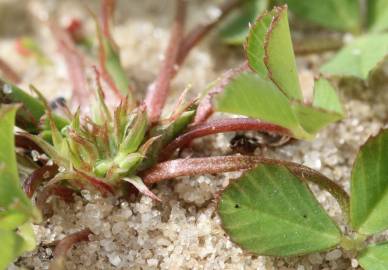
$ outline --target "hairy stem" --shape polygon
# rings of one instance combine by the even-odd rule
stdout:
[[[14,83],[18,83],[22,80],[21,79],[14,69],[7,63],[1,59],[0,60],[0,72],[9,80]]]
[[[60,270],[65,269],[64,261],[66,256],[67,251],[71,249],[74,244],[84,241],[89,241],[89,235],[93,234],[89,228],[77,232],[69,235],[59,241],[55,248],[54,253],[54,260],[50,265],[49,270]]]
[[[337,184],[322,174],[305,166],[296,163],[265,158],[257,156],[250,156],[237,155],[233,156],[223,156],[200,158],[179,159],[167,161],[156,165],[150,169],[142,173],[142,178],[145,184],[151,184],[160,182],[168,179],[185,176],[191,176],[205,174],[215,174],[235,171],[246,170],[253,168],[259,164],[278,164],[286,167],[295,175],[304,180],[315,184],[332,194],[332,195],[338,202],[344,214],[348,216],[350,202],[349,195]]]
[[[178,55],[183,34],[186,14],[186,4],[184,0],[176,0],[176,13],[174,21],[171,32],[169,43],[166,51],[164,57],[165,57],[158,76],[155,82],[149,86],[149,87],[145,101],[148,111],[148,115],[151,122],[155,122],[159,120],[163,108],[167,97],[170,86],[171,81],[176,72],[175,70],[175,66]]]
[[[271,124],[248,118],[229,118],[227,119],[219,119],[200,124],[192,127],[185,133],[181,135],[175,139],[165,147],[160,158],[163,161],[168,159],[173,154],[176,149],[184,147],[188,145],[193,139],[210,135],[219,133],[239,131],[260,131],[278,134],[288,136],[292,134],[286,129],[277,125]]]

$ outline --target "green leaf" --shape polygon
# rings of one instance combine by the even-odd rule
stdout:
[[[279,125],[290,130],[293,136],[300,139],[310,139],[323,127],[342,118],[344,113],[337,95],[331,84],[323,79],[319,79],[316,83],[314,91],[314,97],[312,105],[302,103],[302,95],[299,83],[295,59],[293,52],[290,31],[288,25],[287,6],[273,8],[272,12],[267,12],[260,16],[251,30],[246,42],[246,51],[249,67],[258,74],[248,73],[239,74],[232,78],[230,83],[226,86],[223,92],[215,97],[216,107],[218,111],[248,116]]]
[[[216,106],[218,111],[244,115],[283,126],[292,130],[297,129],[298,127],[298,122],[289,104],[289,100],[287,98],[276,86],[273,82],[267,79],[264,79],[252,73],[244,73],[237,76],[231,83],[227,85],[223,93],[217,96],[216,100],[217,102]]]
[[[223,41],[229,44],[235,45],[243,43],[248,34],[249,30],[248,27],[249,23],[253,23],[258,15],[259,16],[263,12],[264,12],[268,5],[268,0],[248,0],[244,6],[240,9],[238,13],[231,17],[222,28],[220,32],[220,35]]]
[[[14,129],[15,117],[18,106],[14,105],[1,105],[0,110],[0,200],[0,269],[4,269],[23,252],[28,250],[32,250],[36,245],[31,223],[27,222],[32,218],[38,220],[41,216],[32,205],[26,195],[22,190],[19,180],[16,163],[16,157],[14,143]]]
[[[292,108],[300,124],[307,133],[311,134],[315,134],[321,129],[329,124],[337,121],[343,118],[343,115],[337,113],[331,112],[305,104],[298,102],[292,102]]]
[[[317,80],[316,79],[314,86],[313,106],[317,108],[320,108],[328,111],[337,113],[341,115],[344,115],[344,111],[341,103],[337,95],[335,90],[329,81],[325,79],[321,78]]]
[[[39,122],[41,118],[45,113],[45,108],[41,101],[34,97],[28,94],[24,91],[17,87],[0,79],[0,104],[14,104],[21,103],[22,107],[17,111],[16,118],[16,122],[17,126],[29,132],[36,133],[40,131],[41,127],[39,126]],[[53,118],[58,128],[61,129],[68,124],[66,120],[61,117],[57,115],[53,115]]]
[[[302,96],[299,83],[297,71],[288,22],[287,11],[287,7],[276,7],[269,13],[265,13],[257,19],[251,30],[246,42],[246,53],[250,67],[262,77],[268,77],[290,98],[301,100]]]
[[[258,18],[256,22],[252,27],[246,40],[246,45],[245,49],[249,65],[256,72],[262,77],[268,77],[268,71],[267,67],[264,62],[265,55],[264,44],[266,40],[267,36],[267,31],[270,26],[274,15],[273,12],[266,12]]]
[[[326,250],[335,246],[340,242],[341,232],[337,226],[326,213],[314,197],[307,184],[295,176],[282,165],[269,165],[262,164],[245,174],[226,188],[221,196],[218,210],[225,230],[230,236],[232,240],[248,251],[261,255],[280,256],[291,256]]]
[[[23,252],[28,251],[33,251],[36,246],[36,240],[35,235],[32,224],[31,222],[26,222],[28,223],[25,223],[18,228],[18,233],[23,239],[23,246],[22,250]]]
[[[388,29],[388,1],[384,0],[369,0],[367,1],[368,17],[368,25],[369,31],[374,32],[379,32]]]
[[[6,269],[9,264],[13,261],[19,256],[21,255],[23,248],[23,239],[13,231],[5,230],[0,229],[0,243],[1,241],[0,250],[0,269]]]
[[[350,214],[352,227],[360,233],[370,235],[384,230],[388,228],[388,165],[388,128],[380,132],[376,137],[372,137],[362,146],[354,164],[351,180],[351,195]]]
[[[276,15],[272,21],[271,25],[267,33],[264,45],[265,53],[265,58],[264,60],[269,72],[269,76],[280,89],[290,98],[301,100],[302,96],[299,83],[295,58],[292,45],[287,13],[287,6],[275,7],[274,11]]]
[[[344,31],[359,32],[361,27],[361,21],[359,1],[355,0],[307,0],[309,1],[301,0],[281,0],[280,2],[288,5],[290,10],[299,18],[305,19],[323,26],[337,30]]]
[[[363,250],[358,257],[358,260],[361,266],[366,270],[384,270],[388,269],[388,242],[384,242],[376,245],[372,245]]]
[[[339,120],[344,117],[344,112],[342,106],[334,89],[328,81],[324,79],[320,79],[315,82],[314,89],[313,105],[304,104],[300,102],[292,102],[292,107],[295,114],[298,119],[300,124],[308,133],[313,134],[317,133],[319,130],[329,124]]]
[[[356,77],[362,79],[367,79],[372,69],[374,69],[384,58],[388,53],[388,34],[370,34],[358,38],[345,47],[320,69],[321,71],[328,74],[340,76],[347,76]]]
[[[8,210],[0,211],[0,229],[7,230],[12,230],[16,229],[19,225],[24,223],[27,221],[28,217],[25,212],[20,211],[15,209],[10,209]]]
[[[32,208],[30,201],[24,193],[21,188],[17,171],[16,158],[15,153],[13,129],[14,131],[14,124],[17,106],[9,105],[2,105],[0,109],[0,185],[0,207],[7,209],[12,205],[16,208],[28,209]]]

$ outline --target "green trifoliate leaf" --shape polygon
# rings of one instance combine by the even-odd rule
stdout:
[[[260,15],[263,11],[264,12],[268,5],[268,0],[248,0],[244,6],[240,9],[238,13],[233,16],[220,31],[220,34],[223,41],[229,44],[239,44],[243,43],[248,34],[249,30],[248,27],[249,23],[253,23],[256,17]]]
[[[387,229],[388,227],[388,149],[388,130],[384,129],[376,137],[372,137],[362,146],[354,164],[351,180],[351,197],[350,214],[352,227],[360,233],[370,235]]]
[[[373,32],[377,32],[382,31],[388,29],[388,1],[384,0],[368,0],[367,2],[368,18],[368,26],[369,30]]]
[[[384,270],[388,269],[388,242],[384,242],[379,244],[370,246],[363,250],[358,257],[358,260],[361,266],[366,270]]]
[[[306,1],[302,0],[281,0],[280,2],[288,5],[290,10],[299,18],[303,18],[305,19],[323,26],[337,30],[344,31],[359,32],[361,25],[361,15],[359,1],[353,0],[310,0]]]
[[[342,118],[344,114],[339,100],[334,89],[328,81],[321,79],[316,82],[314,98],[312,105],[302,103],[302,98],[292,46],[287,16],[287,7],[275,7],[271,12],[267,12],[260,16],[252,27],[246,43],[246,51],[249,67],[258,74],[248,73],[235,76],[220,95],[216,96],[216,106],[218,111],[244,115],[279,125],[288,129],[293,136],[300,139],[310,139],[323,127]]]
[[[323,72],[331,75],[355,77],[366,80],[371,72],[388,54],[388,34],[370,34],[358,38],[345,47],[320,69]]]
[[[326,250],[335,246],[340,242],[341,232],[337,226],[326,213],[314,197],[307,184],[295,176],[282,165],[267,165],[261,164],[232,183],[225,189],[221,196],[218,210],[225,230],[230,236],[232,240],[248,251],[261,255],[280,256],[291,256]]]

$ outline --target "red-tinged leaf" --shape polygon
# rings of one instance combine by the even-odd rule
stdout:
[[[108,193],[113,194],[114,194],[114,190],[112,186],[103,181],[103,180],[96,177],[90,175],[86,173],[81,171],[77,171],[77,174],[81,177],[87,181],[93,186],[97,188],[104,196],[108,194]]]
[[[25,180],[23,184],[23,188],[28,197],[32,197],[38,187],[42,182],[47,181],[54,177],[58,172],[58,166],[54,165],[50,166],[46,165],[37,169]]]
[[[151,198],[160,202],[161,202],[161,199],[157,197],[154,193],[151,192],[148,188],[143,182],[141,178],[136,176],[131,176],[133,177],[129,177],[123,178],[123,180],[128,182],[135,186],[139,192]]]

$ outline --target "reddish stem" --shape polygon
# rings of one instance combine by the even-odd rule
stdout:
[[[58,167],[59,166],[55,165],[50,166],[46,165],[37,169],[30,175],[28,177],[24,182],[23,184],[23,188],[28,197],[32,197],[38,187],[43,181],[47,181],[56,175],[58,171]]]
[[[92,231],[91,230],[87,228],[75,233],[69,235],[59,241],[55,248],[54,253],[54,260],[50,265],[49,270],[55,270],[64,269],[64,260],[67,252],[72,248],[74,244],[84,241],[89,241],[89,237],[92,233]]]
[[[160,116],[166,100],[170,86],[171,81],[176,72],[175,70],[175,66],[181,43],[183,34],[186,14],[186,4],[184,0],[176,0],[176,13],[174,21],[171,32],[169,43],[166,51],[164,57],[165,57],[158,76],[155,82],[150,85],[148,89],[147,95],[145,101],[148,111],[148,115],[151,122],[155,122],[159,120]]]
[[[195,27],[186,35],[182,41],[176,63],[177,65],[181,65],[184,61],[191,50],[194,47],[212,30],[232,11],[239,6],[245,2],[241,0],[231,0],[225,2],[219,6],[220,14],[216,19],[207,24],[200,25]]]
[[[248,118],[230,118],[228,119],[220,119],[211,121],[191,127],[187,132],[174,139],[174,140],[165,147],[159,160],[163,161],[169,159],[176,149],[184,147],[188,145],[193,139],[210,135],[219,133],[239,131],[260,131],[290,136],[290,132],[286,129],[277,125],[271,124]]]
[[[14,69],[7,63],[1,59],[0,60],[0,72],[2,72],[5,77],[12,82],[16,84],[20,83],[21,79]]]
[[[54,21],[50,21],[50,28],[53,35],[56,40],[59,51],[62,55],[65,61],[67,68],[69,78],[72,84],[73,92],[73,99],[77,105],[81,105],[87,103],[90,93],[86,77],[85,70],[85,65],[83,57],[77,49],[72,39],[68,33],[63,29],[57,25]]]
[[[185,176],[191,176],[205,174],[214,174],[251,169],[260,164],[275,165],[280,165],[284,166],[292,172],[296,176],[302,180],[316,184],[321,188],[331,193],[339,203],[341,208],[346,215],[349,211],[349,195],[337,184],[322,174],[310,168],[296,163],[279,160],[269,159],[257,156],[244,156],[237,155],[235,156],[223,156],[200,158],[178,159],[164,162],[156,165],[152,168],[142,173],[142,178],[145,184],[149,185],[173,178]]]
[[[246,60],[244,63],[237,67],[229,70],[222,75],[219,81],[206,95],[201,101],[198,106],[193,125],[202,123],[206,121],[210,117],[213,112],[212,100],[215,95],[221,93],[224,89],[230,82],[235,76],[249,69],[248,63]]]
[[[194,158],[184,159],[180,159],[172,160],[160,163],[143,173],[142,178],[144,183],[148,185],[169,179],[184,176],[189,176],[205,174],[212,174],[223,173],[232,171],[245,170],[253,167],[259,163],[265,161],[269,161],[271,160],[256,156],[223,156],[219,157]]]
[[[102,31],[104,35],[105,36],[109,38],[110,38],[110,21],[112,17],[114,9],[116,2],[116,0],[103,0],[101,3],[101,13],[102,27]]]

